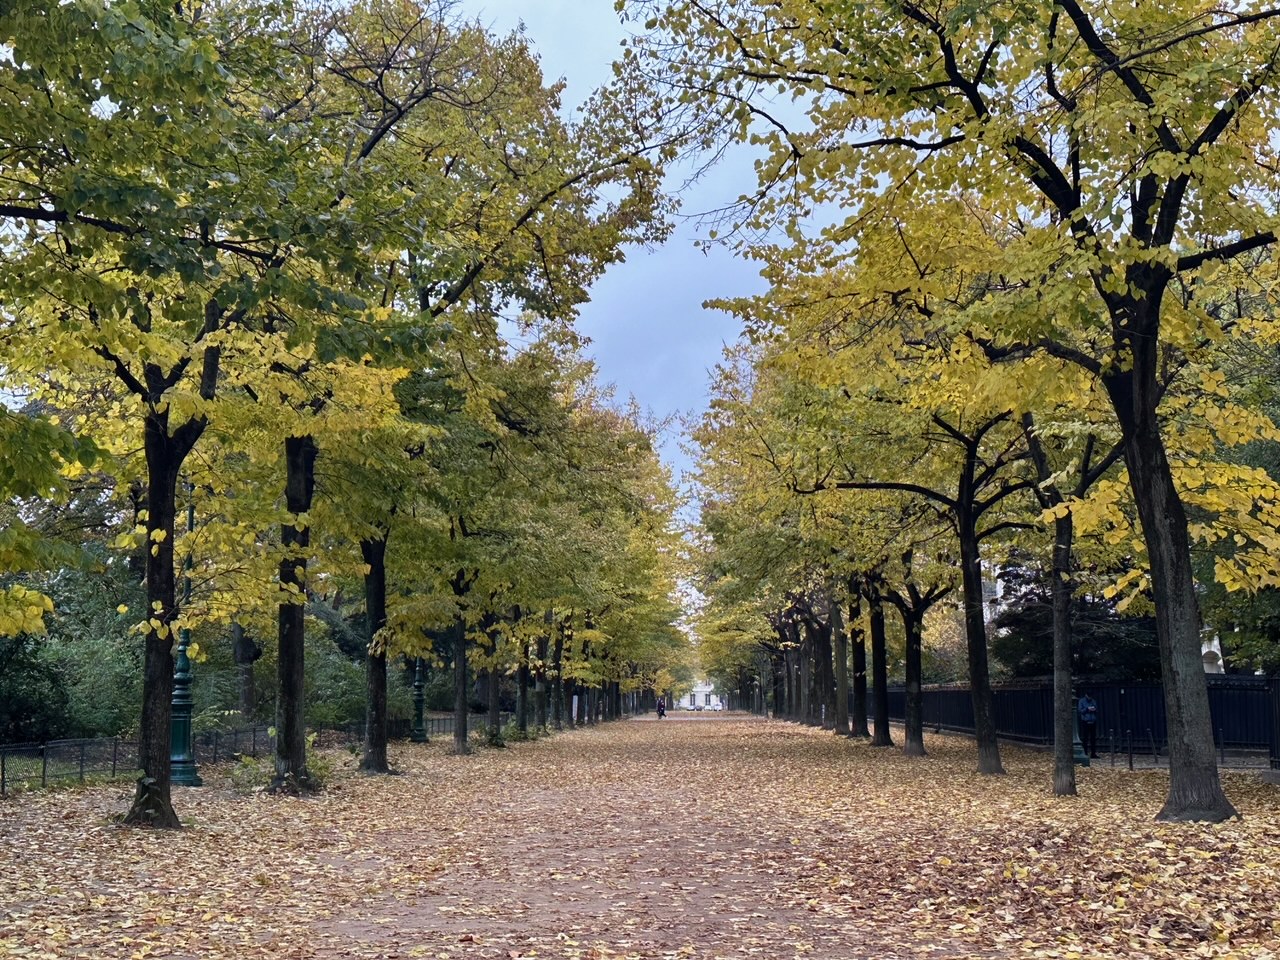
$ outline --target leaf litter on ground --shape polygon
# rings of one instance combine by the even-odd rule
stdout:
[[[398,745],[392,757],[402,776],[364,777],[347,758],[324,794],[307,800],[237,793],[223,770],[204,770],[208,787],[174,792],[186,830],[164,833],[118,827],[112,819],[129,801],[121,786],[22,794],[0,803],[0,958],[373,958],[629,960],[776,958],[1040,957],[1057,958],[1274,957],[1280,934],[1280,791],[1245,774],[1226,774],[1227,790],[1244,818],[1219,825],[1154,823],[1167,783],[1164,774],[1095,768],[1079,771],[1081,797],[1049,796],[1049,757],[1037,751],[1006,749],[1007,775],[991,779],[974,773],[974,745],[961,737],[927,737],[928,759],[914,759],[795,724],[734,717],[625,721],[457,758],[442,744]]]

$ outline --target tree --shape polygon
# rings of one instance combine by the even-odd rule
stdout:
[[[1103,384],[1117,418],[1150,564],[1170,733],[1171,779],[1162,819],[1221,820],[1233,814],[1217,776],[1207,698],[1199,666],[1199,620],[1183,504],[1176,487],[1159,418],[1160,372],[1168,348],[1185,330],[1215,331],[1216,321],[1194,303],[1184,310],[1166,295],[1178,277],[1208,276],[1223,263],[1275,242],[1274,165],[1267,162],[1276,114],[1279,11],[1257,2],[1218,8],[1197,0],[1126,10],[1067,0],[1048,5],[888,2],[836,9],[795,2],[749,8],[721,1],[636,4],[650,15],[656,35],[646,42],[658,69],[677,79],[683,101],[712,105],[711,115],[745,140],[752,122],[762,122],[770,156],[760,169],[765,186],[785,180],[791,189],[759,198],[752,213],[757,221],[775,216],[793,198],[800,213],[832,197],[855,214],[796,255],[825,262],[865,224],[887,216],[935,217],[937,199],[971,190],[985,210],[1021,226],[1019,241],[980,271],[1008,281],[986,293],[963,318],[998,344],[1047,351],[1081,366]],[[775,117],[762,98],[763,90],[779,87],[804,99],[804,129]],[[1081,348],[1080,325],[1102,321],[1099,354]]]

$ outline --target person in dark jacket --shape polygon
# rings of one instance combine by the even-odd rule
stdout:
[[[1077,705],[1080,737],[1084,751],[1092,758],[1097,758],[1097,730],[1098,708],[1096,701],[1086,692],[1080,695]]]

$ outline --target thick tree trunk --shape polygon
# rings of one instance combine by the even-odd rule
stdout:
[[[234,661],[237,667],[238,681],[238,701],[242,722],[253,723],[257,704],[254,665],[263,653],[261,646],[250,637],[239,622],[232,622],[231,629]]]
[[[297,526],[292,522],[284,522],[280,530],[284,555],[279,568],[279,581],[287,599],[279,604],[278,626],[275,774],[270,787],[271,792],[297,792],[313,790],[317,787],[306,766],[306,735],[304,709],[305,588],[306,553],[310,540],[310,526]],[[311,509],[314,494],[315,470],[318,448],[312,436],[285,438],[286,481],[286,510],[294,516],[305,514]]]
[[[848,636],[841,613],[841,604],[832,598],[829,602],[829,616],[831,627],[834,664],[835,710],[834,729],[839,735],[846,736],[850,734],[849,710]]]
[[[1106,377],[1105,383],[1121,425],[1127,467],[1147,549],[1160,652],[1170,757],[1169,794],[1157,818],[1161,820],[1219,822],[1237,814],[1221,787],[1215,754],[1211,718],[1201,655],[1200,618],[1190,557],[1187,518],[1173,479],[1159,429],[1156,336],[1133,337],[1134,370]],[[1158,297],[1134,311],[1159,308]]]
[[[905,729],[903,753],[908,756],[926,756],[923,737],[922,668],[922,613],[905,602],[899,608],[905,635]]]
[[[853,686],[851,729],[851,735],[855,737],[870,737],[868,725],[867,655],[865,633],[861,625],[861,609],[860,600],[856,599],[851,603],[849,622],[850,626],[849,632],[853,663]]]
[[[1056,519],[1052,561],[1053,653],[1054,768],[1053,773],[1053,794],[1061,796],[1077,795],[1074,758],[1074,708],[1072,694],[1072,594],[1073,590],[1071,554],[1073,535],[1073,519],[1069,513]]]
[[[471,753],[468,738],[469,704],[469,677],[467,659],[467,634],[465,620],[460,612],[455,619],[453,630],[454,683],[453,754],[464,755]]]
[[[872,644],[873,706],[873,728],[871,747],[893,747],[889,724],[887,693],[887,657],[885,624],[883,606],[877,587],[873,585],[869,599],[869,621]]]
[[[388,752],[387,661],[385,650],[373,650],[374,637],[386,624],[386,557],[387,535],[375,538],[367,538],[361,541],[361,554],[367,569],[364,579],[369,648],[366,660],[366,683],[367,689],[366,722],[364,753],[360,766],[366,772],[389,773]]]
[[[992,775],[1003,773],[996,731],[993,696],[990,684],[980,551],[976,528],[977,519],[972,510],[973,496],[969,483],[962,481],[956,514],[961,560],[962,586],[969,677],[978,753],[978,769],[980,773]],[[966,473],[966,479],[972,476],[971,467]]]
[[[145,556],[145,580],[148,609],[144,615],[164,623],[164,635],[153,629],[144,636],[143,699],[139,735],[139,761],[143,772],[133,802],[124,819],[125,824],[178,829],[181,825],[171,803],[171,707],[174,669],[173,638],[169,624],[177,612],[174,549],[177,479],[183,462],[193,443],[177,442],[169,435],[167,414],[150,414],[143,425],[147,475],[147,523],[149,549]]]

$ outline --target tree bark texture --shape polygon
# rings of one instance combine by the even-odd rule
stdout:
[[[845,628],[839,602],[833,599],[829,603],[829,617],[831,628],[834,664],[835,707],[834,728],[838,735],[846,736],[850,734],[849,709],[848,634]]]
[[[1073,538],[1073,519],[1069,513],[1055,520],[1052,563],[1053,655],[1054,768],[1053,773],[1053,794],[1061,796],[1073,796],[1077,794],[1074,757],[1074,706],[1072,694],[1072,596],[1073,589],[1071,553]]]
[[[386,557],[387,535],[381,536],[362,540],[360,545],[362,558],[367,568],[364,579],[369,648],[366,659],[366,681],[367,693],[364,755],[359,768],[365,772],[389,773],[388,754],[387,660],[385,650],[374,651],[373,644],[375,635],[386,625]]]
[[[254,665],[263,653],[261,646],[250,637],[239,622],[232,622],[231,633],[234,661],[237,667],[238,681],[238,701],[242,722],[253,723],[257,705]]]
[[[857,737],[870,737],[868,726],[867,654],[865,632],[861,624],[861,607],[860,600],[856,598],[851,603],[849,619],[849,633],[853,664],[851,735]]]
[[[992,775],[1003,773],[996,731],[993,695],[990,684],[980,549],[973,506],[972,476],[975,464],[966,467],[955,512],[961,559],[962,590],[968,667],[978,755],[978,769],[980,773]],[[971,450],[968,455],[971,461],[977,455]]]
[[[453,754],[464,755],[470,753],[468,738],[469,700],[469,674],[467,660],[467,633],[465,620],[460,612],[455,619],[453,627],[454,694]]]
[[[122,820],[125,824],[174,829],[182,826],[172,806],[170,761],[174,642],[170,625],[177,612],[174,552],[177,479],[185,461],[208,425],[203,416],[191,417],[171,431],[165,394],[181,375],[146,362],[140,387],[145,382],[144,450],[147,478],[146,498],[148,538],[144,552],[144,572],[147,600],[146,618],[160,620],[168,635],[162,637],[154,629],[144,638],[142,706],[139,729],[139,761],[142,771],[133,802]],[[214,399],[220,366],[220,347],[208,345],[203,352],[199,391],[204,400]],[[222,317],[221,306],[213,299],[205,303],[205,329],[213,330]],[[151,535],[164,533],[158,541]]]
[[[1169,795],[1157,818],[1161,820],[1221,822],[1237,813],[1222,789],[1217,766],[1201,650],[1200,619],[1191,562],[1186,514],[1175,486],[1159,428],[1156,411],[1159,400],[1157,338],[1153,335],[1131,339],[1134,360],[1132,371],[1110,375],[1104,381],[1120,422],[1130,482],[1147,549],[1159,646],[1170,755]],[[1128,312],[1137,315],[1150,309],[1158,317],[1160,298],[1149,298],[1156,302],[1129,305]]]
[[[550,638],[546,633],[537,638],[535,649],[537,664],[535,677],[534,696],[534,717],[535,725],[541,735],[548,728],[548,700],[547,663]],[[550,618],[546,629],[551,630]]]
[[[552,648],[552,670],[551,689],[552,699],[551,706],[553,728],[558,731],[562,730],[564,726],[565,708],[565,684],[563,678],[564,623],[556,623]]]
[[[908,602],[899,607],[905,633],[905,724],[903,753],[908,756],[926,756],[923,738],[922,660],[922,612]]]
[[[306,734],[304,710],[304,679],[306,554],[310,541],[310,526],[297,527],[294,522],[284,522],[280,530],[284,555],[279,568],[279,578],[282,589],[288,593],[278,608],[278,637],[275,772],[270,788],[272,792],[296,792],[314,790],[316,786],[306,766]],[[286,508],[291,515],[305,514],[311,509],[315,484],[315,464],[319,451],[313,436],[285,438],[286,481]]]
[[[139,735],[139,761],[143,772],[132,804],[124,819],[125,824],[169,828],[181,827],[171,801],[170,754],[170,731],[174,665],[173,636],[152,630],[145,635],[143,665],[143,699]],[[145,561],[145,582],[148,608],[146,615],[160,620],[166,627],[176,614],[176,586],[174,560],[174,536],[178,474],[191,445],[169,435],[167,413],[148,413],[144,423],[144,445],[147,473],[147,533],[163,533],[161,540],[149,535]]]
[[[492,747],[504,747],[505,743],[502,734],[500,704],[500,674],[496,668],[490,667],[486,672],[487,718],[487,744]]]
[[[889,724],[887,694],[887,656],[885,624],[883,606],[878,587],[873,584],[869,598],[869,624],[871,636],[871,647],[873,699],[873,727],[871,747],[893,747]]]

